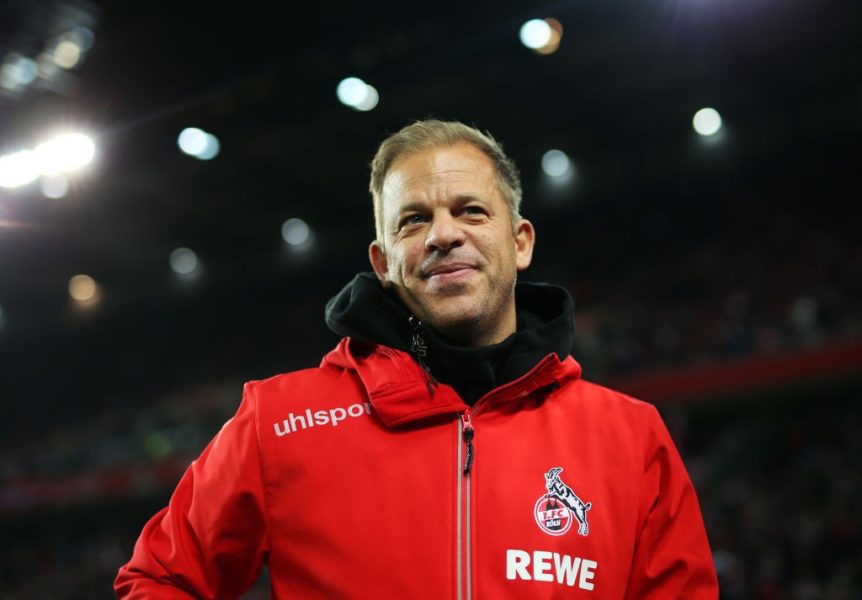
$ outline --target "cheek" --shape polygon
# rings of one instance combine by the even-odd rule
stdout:
[[[472,237],[472,242],[475,247],[483,256],[488,257],[500,254],[501,249],[497,243],[495,243],[495,238],[487,232],[479,232]]]
[[[514,243],[510,236],[485,234],[476,238],[476,243],[477,247],[484,256],[498,263],[498,267],[505,269],[509,262],[514,261],[516,253]]]
[[[391,277],[397,281],[401,281],[409,274],[409,257],[403,248],[398,248],[393,251],[389,258],[388,269]]]

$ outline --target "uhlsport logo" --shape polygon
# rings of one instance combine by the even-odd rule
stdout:
[[[545,475],[547,492],[539,497],[534,507],[534,516],[540,529],[550,535],[559,536],[568,532],[571,528],[574,521],[578,522],[578,533],[583,536],[587,536],[590,532],[586,514],[592,506],[591,502],[584,503],[574,492],[571,488],[562,481],[559,475],[564,469],[560,467],[553,467]]]

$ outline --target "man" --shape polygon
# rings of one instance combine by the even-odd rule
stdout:
[[[652,406],[582,380],[579,365],[568,355],[573,336],[571,298],[561,287],[516,283],[516,274],[530,265],[535,236],[533,225],[519,215],[521,188],[516,169],[493,138],[460,123],[428,121],[412,124],[384,141],[373,162],[371,180],[377,236],[368,253],[375,274],[360,274],[327,305],[327,324],[344,338],[319,367],[247,384],[240,409],[183,476],[169,504],[145,526],[130,562],[120,569],[114,589],[124,598],[235,598],[255,581],[264,563],[268,565],[274,598],[497,598],[716,599],[716,578],[694,490],[658,413]]]

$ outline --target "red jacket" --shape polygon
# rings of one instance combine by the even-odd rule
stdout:
[[[274,598],[341,598],[410,599],[479,598],[716,599],[718,594],[715,573],[695,493],[674,445],[653,406],[580,379],[578,363],[549,355],[526,375],[483,396],[470,410],[449,385],[432,386],[410,354],[344,339],[319,367],[246,384],[242,405],[181,479],[168,505],[146,524],[129,563],[121,568],[114,586],[120,598],[236,598],[256,580],[263,564],[268,564]]]

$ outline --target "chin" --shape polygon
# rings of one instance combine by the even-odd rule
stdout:
[[[462,311],[454,311],[443,314],[430,314],[424,322],[432,327],[442,334],[448,337],[465,337],[477,327],[480,321],[478,314]]]

